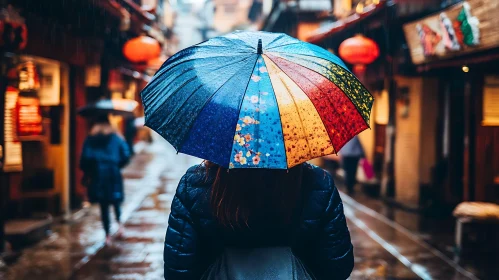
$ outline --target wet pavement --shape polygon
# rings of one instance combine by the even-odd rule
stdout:
[[[79,280],[94,279],[163,279],[163,260],[162,258],[164,237],[167,225],[169,210],[169,206],[173,197],[173,192],[176,185],[174,181],[159,188],[144,201],[139,209],[131,215],[130,219],[126,222],[124,236],[118,240],[115,240],[111,246],[103,248],[95,257],[72,275],[71,279]]]
[[[19,259],[0,271],[0,279],[16,280],[33,279],[46,279],[51,280],[68,279],[88,262],[97,256],[104,246],[105,236],[101,224],[98,206],[93,206],[80,212],[77,219],[67,223],[57,224],[52,227],[53,231],[48,238],[33,246],[22,251]],[[155,136],[155,140],[153,145],[141,143],[138,148],[139,151],[128,166],[124,169],[125,185],[125,200],[122,206],[122,221],[132,221],[138,207],[143,207],[144,199],[156,191],[158,186],[168,184],[170,178],[180,178],[186,168],[199,160],[184,156],[176,156],[174,149],[164,141]],[[150,234],[137,230],[136,235],[146,239]],[[115,222],[111,228],[112,233],[117,232],[117,225]],[[171,162],[175,156],[175,165],[164,163]],[[161,220],[166,223],[166,214]]]
[[[393,205],[371,197],[360,192],[356,192],[353,198],[357,202],[375,211],[380,219],[388,222],[402,228],[405,233],[417,242],[425,244],[437,250],[436,252],[440,257],[453,266],[457,266],[462,268],[479,278],[484,279],[495,279],[499,272],[499,266],[497,266],[497,250],[499,243],[499,237],[497,233],[499,229],[499,225],[495,224],[479,224],[467,225],[464,229],[464,251],[458,256],[455,249],[455,220],[452,216],[452,209],[448,209],[440,207],[429,208],[422,211],[407,211]]]
[[[122,238],[115,238],[112,246],[104,247],[104,234],[100,223],[98,209],[92,207],[76,222],[56,226],[50,237],[37,245],[25,250],[21,258],[7,269],[7,276],[0,274],[0,279],[16,280],[33,279],[73,279],[77,280],[104,279],[163,279],[163,264],[162,255],[164,238],[168,220],[169,208],[178,182],[188,166],[200,162],[196,159],[176,154],[170,146],[163,144],[145,148],[125,170],[127,199],[124,208],[125,233]],[[354,245],[355,267],[350,279],[478,279],[455,264],[451,260],[400,225],[342,193],[348,224]],[[116,224],[111,230],[116,231]]]
[[[414,274],[419,278],[424,279],[479,279],[474,275],[461,267],[435,248],[431,246],[419,237],[404,227],[388,219],[384,216],[360,203],[348,196],[344,194],[342,196],[344,204],[345,214],[349,222],[349,226],[356,226],[383,248],[387,252],[401,263]]]

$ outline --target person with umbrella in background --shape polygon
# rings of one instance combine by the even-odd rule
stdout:
[[[100,203],[101,217],[106,236],[106,245],[111,245],[110,230],[110,216],[109,209],[111,205],[114,207],[115,216],[119,226],[118,235],[123,234],[123,228],[120,220],[121,208],[120,206],[124,199],[123,180],[121,170],[128,162],[130,158],[130,150],[125,140],[113,129],[106,114],[98,114],[94,119],[91,129],[84,143],[80,161],[80,169],[84,172],[83,183],[87,188],[88,198],[91,203]]]
[[[353,250],[340,196],[331,175],[320,168],[307,163],[308,160],[337,152],[349,140],[368,126],[373,97],[338,57],[317,46],[299,41],[284,34],[239,31],[212,39],[179,52],[165,63],[141,93],[145,111],[145,125],[156,131],[173,145],[177,151],[205,159],[201,165],[190,168],[181,179],[172,203],[164,250],[164,278],[169,279],[347,279],[353,268]]]

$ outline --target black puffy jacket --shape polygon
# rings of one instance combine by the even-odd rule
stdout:
[[[216,221],[211,213],[209,202],[210,189],[214,179],[212,175],[206,173],[204,166],[191,167],[182,178],[172,203],[168,229],[166,235],[164,254],[164,269],[165,279],[171,280],[184,279],[198,279],[207,268],[223,251],[224,247],[245,247],[290,246],[295,254],[300,258],[317,279],[347,279],[353,268],[353,249],[343,210],[342,202],[330,174],[315,166],[304,164],[303,179],[303,210],[298,220],[298,224],[292,229],[286,229],[274,227],[272,221],[266,221],[250,224],[249,228],[239,229],[222,228]]]

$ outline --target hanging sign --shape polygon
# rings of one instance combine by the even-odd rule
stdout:
[[[18,136],[22,141],[24,136],[25,137],[41,136],[43,132],[42,118],[41,114],[40,103],[39,99],[36,97],[31,97],[19,96],[17,103],[16,109],[17,117],[17,132]]]
[[[469,0],[456,4],[441,12],[404,25],[403,27],[405,35],[410,51],[413,63],[420,64],[442,59],[453,57],[460,55],[493,48],[499,46],[499,9],[499,5],[494,1]]]
[[[17,172],[22,171],[22,145],[17,136],[16,106],[19,94],[19,92],[16,88],[12,87],[8,87],[5,94],[4,129],[4,151],[3,172]]]

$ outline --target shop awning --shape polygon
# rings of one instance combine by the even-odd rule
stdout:
[[[365,19],[370,17],[376,14],[382,10],[386,5],[386,1],[381,1],[377,4],[372,4],[365,7],[363,13],[356,13],[349,16],[345,18],[331,23],[319,28],[312,34],[308,37],[306,39],[307,42],[316,43],[321,41],[325,39],[335,33],[345,29],[354,25]]]
[[[165,36],[166,28],[161,23],[155,22],[156,16],[150,12],[142,10],[140,6],[131,0],[106,0],[104,1],[92,1],[93,4],[105,10],[112,15],[118,18],[129,17],[132,26],[131,28],[136,34],[145,33],[149,36],[155,38],[160,44],[164,44],[166,40]]]

